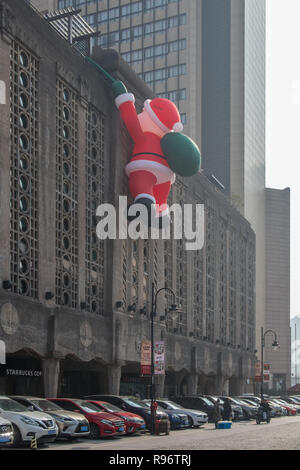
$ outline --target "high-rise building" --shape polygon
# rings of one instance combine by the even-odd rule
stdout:
[[[295,386],[295,385],[300,383],[300,316],[296,316],[291,319],[290,325],[291,329],[291,386]]]
[[[265,331],[271,329],[277,336],[278,343],[280,344],[280,351],[275,351],[271,346],[275,336],[271,333],[266,336],[264,352],[265,363],[270,364],[270,369],[272,381],[269,386],[274,393],[279,391],[284,392],[291,384],[291,339],[290,316],[290,192],[289,188],[282,190],[266,188],[266,314]]]

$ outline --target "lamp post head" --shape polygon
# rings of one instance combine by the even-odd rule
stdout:
[[[279,342],[278,344],[277,340],[274,340],[274,342],[272,344],[273,351],[274,349],[275,351],[279,349],[280,347]]]

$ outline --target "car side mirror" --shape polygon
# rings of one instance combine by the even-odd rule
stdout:
[[[126,408],[127,408],[125,404],[123,403],[121,406],[122,409],[126,410]]]

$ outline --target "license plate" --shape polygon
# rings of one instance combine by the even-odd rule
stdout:
[[[10,440],[10,438],[8,437],[0,437],[0,442],[9,442]]]
[[[48,435],[51,435],[56,434],[56,431],[54,430],[49,430],[48,433]]]
[[[146,425],[144,424],[142,424],[140,428],[141,429],[145,429]]]
[[[119,427],[118,430],[119,432],[123,432],[124,431],[124,427]]]
[[[88,431],[88,427],[86,426],[81,426],[81,432]]]

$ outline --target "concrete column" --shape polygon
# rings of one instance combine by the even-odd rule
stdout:
[[[198,382],[198,375],[196,374],[190,374],[187,379],[187,395],[195,395],[197,394]]]
[[[119,365],[109,365],[108,368],[108,393],[110,394],[119,395],[120,391],[121,370],[123,368]]]
[[[55,358],[47,358],[42,361],[43,372],[44,386],[44,393],[45,397],[54,398],[58,397],[57,396],[59,379],[60,367],[60,360]]]
[[[216,395],[223,395],[223,394],[226,389],[226,380],[223,375],[218,375],[216,378]]]
[[[165,375],[156,375],[155,378],[156,396],[156,398],[164,398],[164,391]]]

